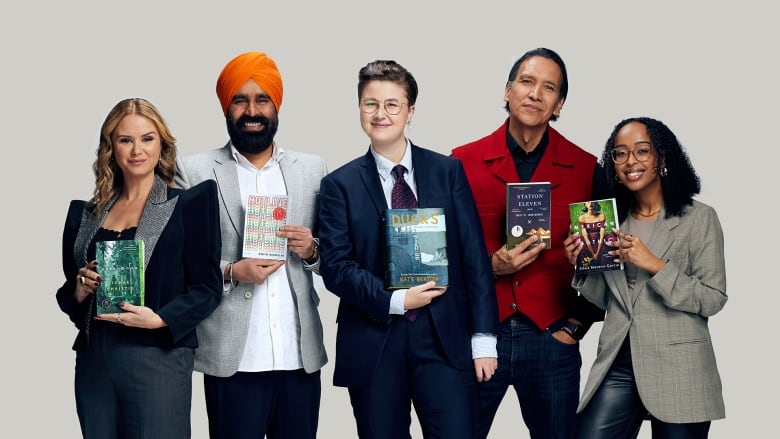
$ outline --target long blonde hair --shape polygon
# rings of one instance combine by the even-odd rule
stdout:
[[[124,180],[123,175],[114,158],[114,146],[112,142],[112,136],[116,128],[123,117],[134,114],[145,117],[154,123],[161,138],[161,152],[159,161],[153,172],[171,187],[176,171],[176,157],[177,153],[176,142],[161,114],[153,104],[143,98],[128,98],[117,103],[108,114],[101,128],[99,145],[97,149],[97,157],[92,167],[95,175],[95,187],[92,201],[95,203],[94,213],[100,213],[114,195],[121,191]]]

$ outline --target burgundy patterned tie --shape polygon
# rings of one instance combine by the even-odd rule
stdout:
[[[418,207],[417,200],[413,192],[405,180],[404,177],[406,170],[405,166],[398,164],[391,170],[396,179],[391,194],[391,200],[392,208],[414,208]],[[415,321],[418,313],[418,309],[412,309],[405,312],[404,317],[411,322]]]
[[[399,164],[392,169],[392,172],[396,178],[395,183],[392,189],[391,200],[392,208],[414,208],[418,207],[417,200],[413,192],[403,177],[407,169],[404,166]]]

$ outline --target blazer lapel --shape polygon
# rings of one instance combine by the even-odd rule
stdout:
[[[155,181],[148,200],[145,206],[136,232],[135,239],[144,240],[144,266],[146,267],[153,252],[157,242],[175,207],[178,196],[168,200],[167,195],[168,187],[159,177],[155,176]],[[116,193],[97,216],[91,213],[92,203],[88,203],[82,215],[82,224],[77,235],[74,249],[82,249],[82,254],[73,254],[81,267],[88,262],[86,251],[88,247],[104,220],[108,212],[120,195]]]
[[[646,245],[651,253],[663,260],[667,259],[667,254],[672,247],[673,241],[671,230],[679,224],[679,217],[674,217],[664,220],[665,211],[662,207],[650,238]],[[651,277],[649,273],[643,270],[638,270],[634,293],[631,303],[634,305],[641,292],[646,286],[647,281]]]
[[[168,194],[168,186],[159,177],[155,177],[155,181],[152,190],[142,213],[136,233],[135,238],[144,241],[144,266],[147,267],[157,242],[162,232],[165,228],[178,201],[178,195],[170,199],[167,198]]]
[[[360,173],[360,177],[363,183],[367,193],[375,209],[380,216],[380,217],[384,217],[385,211],[388,207],[377,172],[377,169],[375,161],[369,150],[363,159],[362,164],[363,169]]]
[[[221,150],[225,153],[217,162],[214,168],[215,180],[218,186],[219,194],[222,203],[222,207],[226,212],[228,216],[239,241],[242,239],[244,228],[245,215],[238,179],[238,175],[236,165],[231,152],[229,143]]]
[[[632,306],[628,306],[633,302],[629,293],[628,283],[627,283],[624,270],[615,270],[613,271],[607,271],[603,273],[605,281],[613,296],[621,305],[622,308],[626,310],[629,315],[633,314]]]
[[[289,154],[285,154],[282,158],[279,163],[280,168],[287,192],[289,201],[288,206],[288,224],[302,224],[303,214],[301,210],[301,206],[295,203],[291,200],[301,200],[305,199],[304,188],[303,182],[308,181],[300,168],[295,166],[297,159],[291,158]]]

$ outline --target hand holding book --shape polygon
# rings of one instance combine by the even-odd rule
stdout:
[[[620,239],[611,243],[610,254],[621,264],[626,262],[630,262],[639,268],[646,271],[652,276],[662,269],[667,263],[659,258],[649,250],[645,244],[640,238],[620,231],[616,229],[614,231]]]

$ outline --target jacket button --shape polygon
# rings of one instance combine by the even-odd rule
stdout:
[[[252,297],[252,292],[250,291],[245,291],[244,295],[245,299],[251,299]]]
[[[520,286],[521,282],[519,280],[515,280],[517,281],[514,281],[514,285],[516,286]]]
[[[516,303],[512,303],[510,306],[511,311],[512,310],[516,310],[517,308],[517,307]]]

